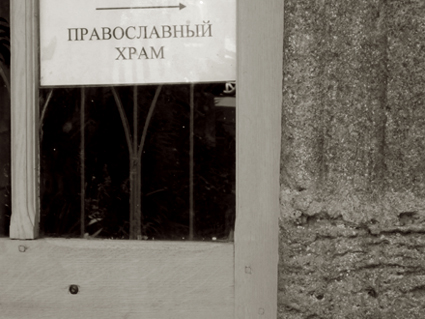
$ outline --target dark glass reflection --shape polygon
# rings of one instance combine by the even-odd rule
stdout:
[[[4,236],[8,236],[8,231],[10,222],[11,210],[11,191],[10,168],[10,139],[11,135],[10,116],[10,36],[9,13],[9,1],[0,1],[0,237]]]
[[[102,88],[71,88],[42,89],[40,94],[41,136],[41,231],[46,236],[87,237],[123,239],[157,239],[232,240],[235,216],[235,106],[234,93],[227,91],[224,83],[213,84],[179,85]],[[191,100],[193,107],[193,156],[190,147],[191,117]],[[190,189],[192,184],[193,197],[191,205]],[[193,162],[193,178],[189,173]],[[142,139],[143,149],[138,152]],[[133,141],[137,133],[137,144]]]

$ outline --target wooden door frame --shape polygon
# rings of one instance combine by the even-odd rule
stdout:
[[[236,204],[237,208],[234,250],[234,318],[276,318],[277,310],[278,219],[279,215],[279,186],[281,131],[283,40],[283,0],[238,0],[237,7],[237,127]],[[10,229],[10,238],[20,240],[36,239],[38,235],[39,221],[39,196],[38,191],[39,173],[38,126],[38,83],[39,79],[38,60],[38,0],[11,0],[11,29],[12,51],[11,81],[12,95],[12,213]],[[16,246],[20,241],[11,244],[2,239],[0,245],[5,247]],[[18,262],[14,255],[8,258],[8,266]]]
[[[280,166],[282,89],[283,77],[283,8],[284,0],[239,0],[237,6],[237,62],[238,66],[237,77],[237,144],[236,203],[237,201],[235,240],[235,300],[236,318],[276,318],[277,314],[278,237],[279,201],[280,188],[279,184]]]

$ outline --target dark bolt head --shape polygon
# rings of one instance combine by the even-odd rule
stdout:
[[[69,288],[69,292],[74,295],[78,293],[79,289],[78,285],[70,285]]]

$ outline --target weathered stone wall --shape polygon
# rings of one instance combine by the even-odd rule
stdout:
[[[284,89],[281,186],[281,231],[279,287],[279,318],[291,319],[300,318],[425,318],[425,0],[285,0],[284,77]]]

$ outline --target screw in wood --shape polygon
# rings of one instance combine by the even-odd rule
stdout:
[[[263,308],[259,308],[258,313],[260,315],[264,315],[265,313],[265,309]]]
[[[23,245],[19,245],[18,249],[19,249],[20,252],[25,252],[27,249],[27,247]]]
[[[77,285],[73,285],[75,284],[69,286],[69,292],[74,295],[78,293],[79,291],[79,286]]]

